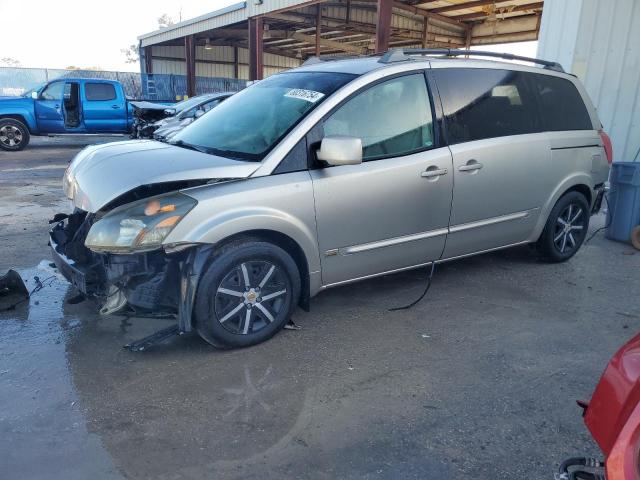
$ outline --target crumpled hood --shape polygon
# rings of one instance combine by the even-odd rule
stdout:
[[[226,178],[247,178],[260,167],[260,163],[239,161],[195,151],[151,140],[131,140],[91,146],[84,149],[76,155],[65,173],[64,186],[65,194],[74,201],[75,206],[88,212],[96,212],[116,198],[138,186],[185,180],[208,180]]]

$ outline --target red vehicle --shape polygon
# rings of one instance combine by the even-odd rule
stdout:
[[[589,403],[578,402],[584,409],[584,422],[606,457],[604,462],[586,458],[571,458],[561,464],[558,479],[565,480],[640,480],[640,335],[637,335],[622,347],[610,361],[601,378]]]

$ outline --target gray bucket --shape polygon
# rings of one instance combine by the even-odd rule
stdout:
[[[611,169],[610,180],[611,187],[608,196],[608,210],[607,214],[605,236],[610,239],[625,242],[630,242],[632,230],[640,224],[640,162],[614,162]]]

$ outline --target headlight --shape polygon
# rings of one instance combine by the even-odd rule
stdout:
[[[106,215],[92,226],[84,244],[90,249],[96,251],[108,251],[112,252],[138,250],[149,250],[158,248],[166,237],[175,226],[198,202],[194,199],[184,194],[177,193],[169,195],[154,197],[122,206],[115,209]]]

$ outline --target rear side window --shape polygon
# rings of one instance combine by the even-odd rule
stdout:
[[[567,79],[541,74],[531,74],[531,79],[536,96],[540,105],[540,113],[545,131],[581,130],[592,130],[593,126],[589,114],[580,94],[573,83]]]
[[[353,97],[335,111],[324,123],[324,135],[345,135],[362,139],[364,161],[405,155],[432,147],[434,143],[432,113],[424,75],[420,73],[395,78],[373,86]]]
[[[92,101],[103,101],[116,99],[116,94],[114,86],[112,84],[102,83],[85,83],[85,95],[87,100]]]
[[[453,68],[451,69],[435,69],[434,73],[443,104],[449,144],[453,144],[489,138],[540,132],[542,128],[536,100],[527,80],[527,74],[509,70]]]

